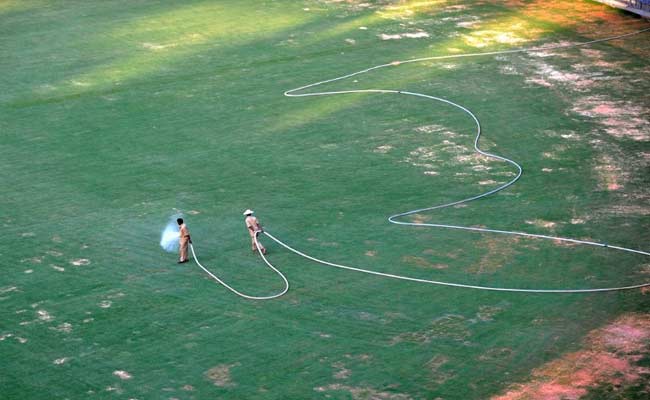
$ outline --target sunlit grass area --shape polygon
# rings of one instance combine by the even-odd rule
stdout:
[[[415,278],[498,287],[537,288],[595,288],[638,284],[648,280],[650,262],[644,256],[550,241],[446,230],[394,226],[386,222],[388,215],[474,196],[508,181],[516,174],[510,165],[474,154],[475,124],[468,115],[447,104],[396,94],[354,94],[297,98],[282,96],[286,90],[396,61],[583,42],[649,28],[647,21],[590,1],[487,0],[386,1],[138,1],[0,1],[0,220],[2,224],[0,292],[0,399],[106,398],[135,399],[533,399],[537,398],[646,399],[650,332],[647,289],[580,295],[492,293],[398,281],[312,264],[264,238],[270,261],[286,274],[292,287],[284,297],[268,302],[243,300],[216,283],[194,264],[177,264],[177,255],[160,249],[160,234],[172,215],[184,215],[201,262],[222,279],[247,294],[266,295],[282,290],[282,281],[252,252],[241,212],[252,207],[267,231],[306,253],[333,262]],[[648,251],[650,215],[648,204],[650,51],[647,32],[591,46],[542,51],[427,60],[394,65],[309,90],[391,89],[430,94],[461,104],[479,117],[483,132],[481,148],[521,162],[525,174],[514,187],[470,204],[411,216],[412,221],[503,229],[595,241]]]

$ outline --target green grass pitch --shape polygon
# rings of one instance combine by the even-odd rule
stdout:
[[[385,220],[391,214],[456,200],[489,190],[513,177],[513,167],[476,156],[472,150],[474,127],[468,116],[444,104],[396,95],[353,95],[311,98],[286,98],[283,91],[395,60],[588,41],[649,28],[647,21],[591,1],[483,0],[381,1],[117,0],[0,0],[0,361],[0,399],[382,399],[539,399],[648,399],[650,354],[650,292],[642,290],[576,295],[493,293],[404,282],[329,268],[301,259],[263,237],[270,261],[286,274],[292,287],[283,298],[266,302],[242,300],[214,282],[193,263],[176,265],[177,255],[163,252],[158,243],[165,224],[176,213],[184,214],[202,263],[235,288],[251,295],[268,295],[282,289],[282,283],[251,250],[241,211],[252,208],[268,231],[301,250],[326,260],[393,274],[478,285],[529,288],[586,288],[629,285],[650,280],[650,259],[597,248],[487,234],[394,226]],[[514,187],[466,206],[417,215],[412,220],[487,227],[599,241],[642,250],[650,250],[650,32],[582,48],[430,61],[385,69],[318,88],[330,90],[381,88],[420,92],[452,100],[475,112],[483,126],[482,148],[521,162],[525,174]]]

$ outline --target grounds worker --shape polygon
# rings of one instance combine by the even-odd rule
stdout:
[[[257,218],[253,215],[254,211],[248,209],[242,214],[246,217],[245,219],[245,223],[249,233],[251,237],[252,247],[253,252],[257,251],[257,247],[258,241],[256,241],[256,238],[263,230]],[[266,250],[260,242],[259,249],[262,254],[266,254]]]
[[[179,243],[180,259],[178,263],[184,263],[189,261],[187,256],[188,252],[188,243],[192,243],[190,236],[190,233],[187,227],[182,218],[178,218],[177,222],[179,226]]]

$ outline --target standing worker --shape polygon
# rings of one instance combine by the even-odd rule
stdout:
[[[262,254],[266,254],[266,250],[262,244],[256,239],[261,231],[263,233],[263,229],[260,224],[257,218],[253,215],[254,211],[247,209],[242,215],[246,216],[245,221],[246,226],[251,237],[252,247],[253,252],[257,251],[257,245],[259,245],[259,249]]]
[[[179,245],[180,257],[178,263],[184,263],[189,261],[187,256],[188,252],[188,243],[192,243],[190,236],[190,233],[187,227],[182,218],[178,218],[177,222],[179,226],[179,241],[180,247]]]

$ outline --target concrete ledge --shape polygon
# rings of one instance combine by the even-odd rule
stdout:
[[[650,2],[642,6],[642,2],[638,0],[594,0],[596,1],[610,6],[628,11],[639,15],[645,18],[650,18]],[[636,4],[640,7],[635,7]]]

